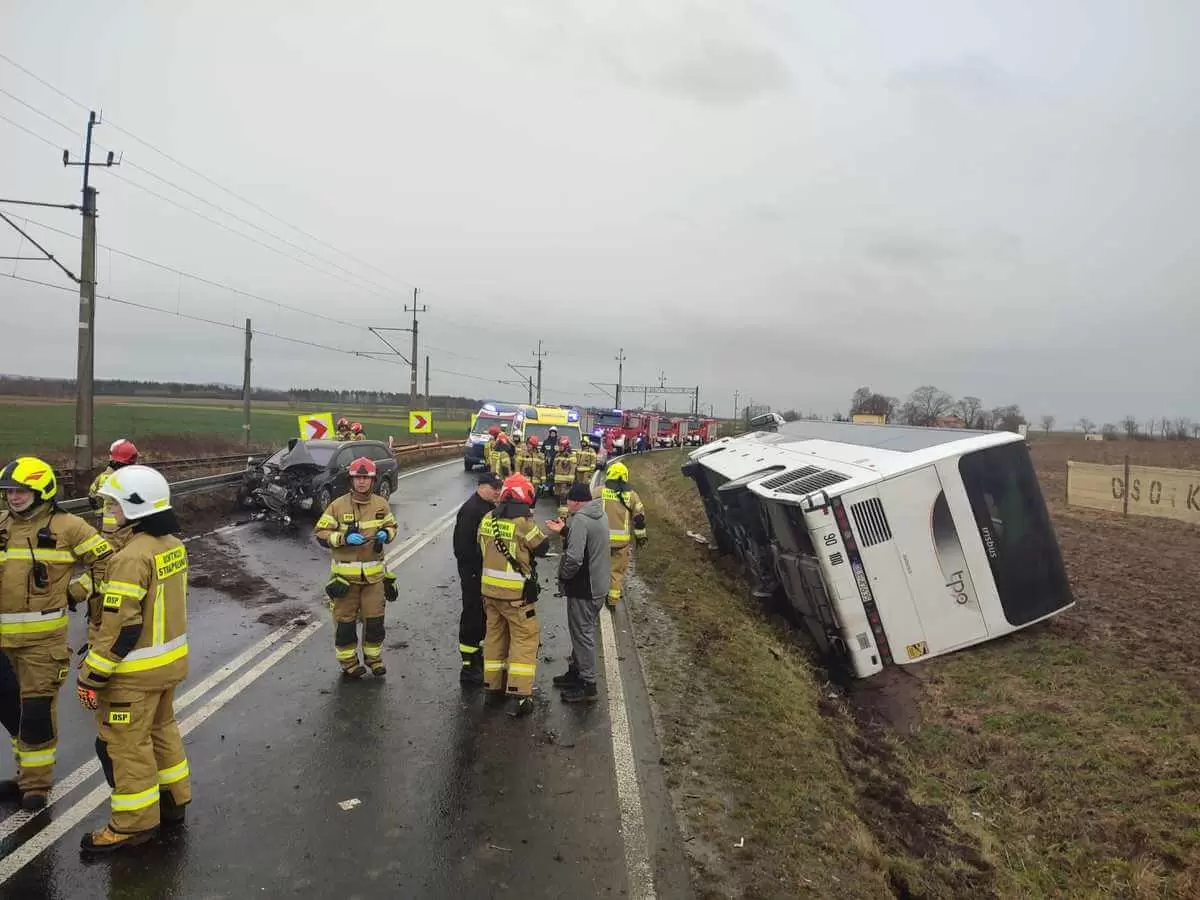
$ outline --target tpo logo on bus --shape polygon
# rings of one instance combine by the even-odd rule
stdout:
[[[946,583],[946,587],[949,588],[957,604],[964,605],[968,603],[970,598],[966,591],[966,585],[962,570],[952,573],[951,580]]]

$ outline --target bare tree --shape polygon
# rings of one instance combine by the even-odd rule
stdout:
[[[793,409],[789,409],[781,413],[783,419],[787,422],[793,422],[800,419],[800,414]]]
[[[1093,433],[1095,431],[1096,425],[1093,421],[1086,417],[1081,417],[1077,422],[1077,426],[1085,435]]]
[[[898,404],[897,400],[872,391],[869,387],[865,386],[856,390],[853,396],[850,411],[851,415],[858,413],[880,415],[890,420],[894,415]]]
[[[1138,424],[1136,418],[1132,415],[1127,415],[1121,420],[1120,425],[1125,433],[1127,438],[1131,439],[1135,438],[1138,432]]]
[[[958,402],[955,407],[959,415],[963,418],[965,427],[973,429],[980,427],[980,415],[982,408],[982,402],[979,397],[969,396],[964,396]]]
[[[1026,424],[1026,420],[1018,405],[1012,404],[1005,406],[997,407],[992,410],[993,428],[1001,428],[1008,431],[1017,432],[1020,425]]]
[[[1169,439],[1172,435],[1172,421],[1167,416],[1163,416],[1160,421],[1160,432],[1163,439]]]
[[[1189,418],[1185,417],[1180,417],[1175,420],[1173,428],[1173,435],[1176,440],[1187,440],[1191,429],[1191,422]]]
[[[1042,429],[1045,433],[1049,433],[1053,429],[1056,419],[1055,415],[1043,415],[1040,420]]]
[[[1118,434],[1117,426],[1111,423],[1106,423],[1101,428],[1101,433],[1105,438],[1107,440],[1112,440],[1116,438]]]
[[[953,397],[930,384],[918,388],[912,392],[904,406],[902,416],[907,419],[907,424],[927,426],[935,425],[937,419],[952,409],[954,405]]]

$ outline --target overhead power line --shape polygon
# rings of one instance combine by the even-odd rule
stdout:
[[[54,256],[4,213],[0,212],[0,218],[20,234],[24,239],[29,241],[35,247],[45,256],[45,259],[51,262],[67,275],[70,279],[78,284],[80,280]]]
[[[174,266],[158,262],[139,255],[103,244],[98,244],[101,248],[118,255],[231,293],[268,304],[295,313],[358,330],[367,331],[361,324],[328,316],[309,310],[297,307],[180,269]],[[24,219],[28,223],[67,237],[76,237],[71,232],[31,219]]]
[[[345,251],[272,212],[261,205],[241,195],[147,140],[109,119],[105,121],[109,127],[125,135],[184,170],[253,209],[286,226],[309,240],[392,280],[399,281],[409,287],[414,286],[371,262]],[[0,53],[0,58],[67,101],[86,111],[90,108],[82,102],[72,97],[5,54]],[[75,130],[31,106],[34,111],[76,134]],[[145,168],[134,166],[154,177],[160,177]],[[267,233],[261,226],[253,226]],[[283,238],[273,235],[279,240],[287,242]],[[30,105],[13,96],[24,105]]]
[[[95,298],[125,306],[155,312],[178,318],[243,332],[244,325],[230,323],[143,303],[112,295],[97,294]],[[307,346],[341,354],[392,364],[397,364],[387,359],[376,359],[368,353],[281,334],[276,332],[253,329],[253,334],[294,344]],[[22,282],[67,292],[76,293],[75,288],[18,275],[0,272],[0,276]]]
[[[42,142],[56,149],[61,149],[61,147],[53,141],[0,113],[0,119]]]
[[[291,255],[265,242],[231,227],[220,221],[188,207],[154,190],[115,173],[110,173],[118,180],[214,225],[266,249],[286,259],[296,262],[324,275],[356,288],[389,300],[395,299],[387,294],[358,285],[323,269],[306,260]]]

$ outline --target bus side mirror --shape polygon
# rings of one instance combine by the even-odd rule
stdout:
[[[800,506],[803,512],[814,512],[818,510],[825,509],[831,505],[830,500],[826,491],[822,489],[818,491],[804,496],[801,501]]]

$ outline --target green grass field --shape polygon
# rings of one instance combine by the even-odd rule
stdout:
[[[191,401],[103,399],[95,407],[95,445],[104,449],[114,438],[125,436],[141,444],[147,437],[173,437],[171,455],[187,455],[186,444],[195,443],[199,455],[225,446],[232,453],[243,441],[241,405]],[[7,459],[23,453],[36,453],[54,458],[71,452],[74,429],[74,404],[11,399],[0,403],[0,458]],[[369,437],[385,440],[392,434],[398,443],[414,440],[432,440],[432,436],[407,434],[407,412],[399,409],[294,409],[281,405],[256,404],[252,410],[252,440],[255,445],[278,444],[298,435],[297,414],[329,411],[361,422]],[[434,418],[434,428],[441,440],[465,438],[469,418],[458,412],[459,418]]]

